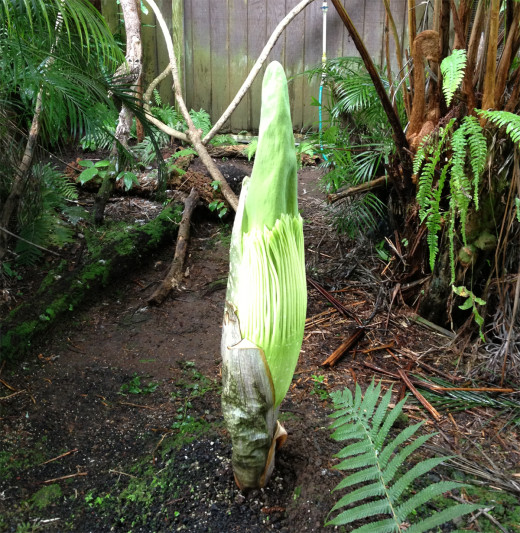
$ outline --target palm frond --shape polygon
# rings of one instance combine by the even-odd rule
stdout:
[[[403,495],[412,487],[413,483],[444,461],[446,457],[435,457],[418,462],[410,469],[399,475],[402,466],[412,453],[430,439],[432,435],[424,435],[411,441],[422,424],[409,426],[394,438],[390,440],[390,432],[396,419],[402,411],[404,400],[390,410],[391,389],[381,398],[381,383],[375,385],[373,380],[363,395],[358,384],[354,395],[347,389],[330,393],[336,410],[330,416],[336,420],[331,424],[334,429],[332,436],[335,440],[351,442],[335,456],[345,459],[334,468],[345,471],[358,470],[346,477],[334,490],[352,488],[332,508],[331,513],[344,509],[326,524],[337,526],[355,523],[360,520],[372,519],[370,523],[355,528],[353,532],[399,532],[420,507],[447,492],[465,486],[455,482],[446,481],[430,484],[418,493],[403,499]],[[415,533],[429,530],[478,509],[478,505],[455,505],[413,523],[406,529]]]

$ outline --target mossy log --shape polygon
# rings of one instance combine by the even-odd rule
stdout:
[[[34,345],[34,341],[52,326],[74,311],[88,296],[106,287],[111,281],[124,275],[149,259],[152,252],[165,242],[171,242],[178,230],[182,207],[167,207],[152,221],[142,226],[120,234],[102,248],[93,252],[88,263],[70,272],[66,271],[59,278],[49,283],[43,283],[36,293],[13,310],[9,314],[2,322],[0,334],[0,360],[14,360],[20,357]]]

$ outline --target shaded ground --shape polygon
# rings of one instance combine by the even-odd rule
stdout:
[[[330,439],[328,390],[354,384],[355,378],[365,382],[371,376],[361,360],[384,365],[388,352],[350,355],[333,370],[319,366],[355,328],[355,323],[335,314],[309,322],[294,382],[281,409],[281,418],[290,438],[277,455],[275,472],[268,488],[243,494],[235,486],[230,462],[231,446],[222,421],[220,406],[220,334],[230,229],[229,225],[199,217],[194,222],[182,290],[158,308],[147,308],[146,301],[166,272],[173,253],[174,245],[152,257],[147,267],[116,283],[95,301],[79,310],[64,327],[51,333],[21,365],[3,369],[1,396],[13,395],[0,403],[0,531],[149,532],[183,531],[204,532],[325,531],[324,520],[337,498],[331,491],[342,477],[332,468],[339,445]],[[358,248],[355,254],[332,235],[323,213],[322,198],[315,188],[319,170],[309,168],[300,173],[300,197],[306,223],[307,271],[341,290],[336,295],[362,319],[372,314],[381,285],[375,278],[382,265]],[[403,353],[433,348],[446,340],[410,322],[405,314],[392,315],[382,303],[359,350],[393,341],[405,365]],[[142,199],[124,200],[112,203],[107,215],[148,216],[150,205]],[[331,309],[315,290],[309,290],[309,318]],[[442,426],[449,441],[451,422],[445,419]],[[413,405],[410,418],[426,418]],[[475,440],[487,438],[476,425]],[[514,463],[514,450],[508,459]]]

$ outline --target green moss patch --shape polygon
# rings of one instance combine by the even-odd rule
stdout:
[[[171,240],[177,231],[181,216],[180,206],[166,208],[152,221],[141,227],[129,227],[127,223],[124,228],[118,227],[110,234],[111,239],[105,234],[103,239],[92,236],[88,238],[90,262],[80,269],[68,272],[62,270],[60,275],[51,274],[44,280],[45,290],[40,290],[31,298],[10,313],[3,322],[0,340],[0,360],[18,358],[29,349],[34,338],[48,329],[50,325],[70,315],[93,291],[104,289],[112,279],[116,279],[145,262],[159,245],[166,240]]]
[[[30,502],[33,507],[39,510],[42,510],[49,506],[58,502],[63,496],[61,488],[58,484],[51,484],[43,487],[30,497]]]

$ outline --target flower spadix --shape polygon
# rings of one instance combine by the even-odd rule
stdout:
[[[307,301],[304,257],[303,224],[297,205],[297,164],[286,77],[279,62],[272,62],[265,71],[262,89],[262,105],[257,150],[251,177],[244,183],[233,230],[230,258],[230,271],[227,298],[237,316],[242,339],[246,339],[262,350],[272,382],[275,408],[281,403],[290,386],[302,343]]]

